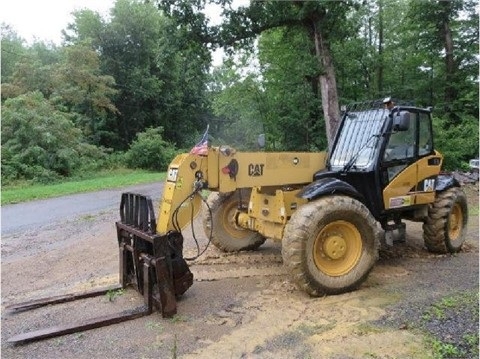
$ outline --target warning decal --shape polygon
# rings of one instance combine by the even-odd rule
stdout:
[[[403,196],[399,197],[395,197],[390,199],[389,204],[389,208],[395,208],[408,206],[412,205],[412,201],[411,196]]]

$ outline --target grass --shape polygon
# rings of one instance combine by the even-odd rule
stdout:
[[[163,331],[164,328],[163,327],[162,323],[157,321],[149,321],[146,323],[146,327],[150,330]]]
[[[439,359],[456,358],[460,358],[465,357],[464,353],[458,348],[454,345],[450,343],[443,342],[439,340],[435,339],[431,339],[431,346],[434,353],[434,357]]]
[[[187,322],[188,320],[188,318],[184,316],[176,314],[171,318],[170,317],[170,322],[172,323],[176,323]]]
[[[476,206],[471,206],[469,209],[469,215],[472,216],[478,216],[479,214],[479,207],[478,205]]]
[[[377,334],[383,332],[383,329],[368,322],[364,322],[366,323],[360,323],[356,325],[353,332],[357,335],[360,336],[364,336],[372,334]]]
[[[114,302],[116,298],[124,294],[125,292],[125,290],[123,289],[118,289],[116,290],[109,290],[106,294],[107,297],[110,302]]]
[[[475,290],[474,292],[463,292],[456,295],[447,296],[443,298],[437,302],[432,304],[426,311],[422,317],[425,320],[438,319],[440,320],[445,319],[447,311],[457,308],[461,309],[466,307],[473,308],[474,314],[478,316],[478,294]]]
[[[431,305],[423,315],[422,319],[425,323],[434,320],[439,322],[439,325],[449,325],[448,318],[451,314],[466,309],[473,318],[474,322],[478,322],[479,309],[478,304],[479,296],[478,291],[474,290],[452,295],[445,297]],[[454,339],[455,342],[447,338],[438,338],[430,335],[429,342],[429,346],[433,349],[434,357],[441,359],[478,357],[479,351],[478,331],[472,332],[466,332],[459,338]]]
[[[1,204],[3,205],[24,202],[33,200],[50,198],[79,193],[116,188],[133,185],[157,182],[163,182],[166,176],[166,172],[152,172],[140,170],[116,169],[118,170],[101,172],[93,174],[87,178],[75,179],[59,183],[45,185],[41,184],[17,183],[16,185],[2,186],[1,193]]]

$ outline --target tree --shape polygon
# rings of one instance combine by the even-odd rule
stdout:
[[[23,47],[22,42],[17,42],[14,50],[11,51],[16,55],[7,60],[6,69],[6,78],[2,78],[2,99],[11,98],[29,92],[39,90],[48,98],[51,94],[54,86],[52,80],[52,71],[61,57],[61,51],[53,44],[47,45],[41,42],[35,43],[29,47]],[[2,72],[3,70],[3,49],[2,47]]]
[[[100,54],[102,53],[102,39],[104,39],[104,34],[107,23],[102,18],[99,13],[89,10],[81,10],[73,12],[74,22],[68,24],[66,29],[62,31],[64,42],[67,45],[82,43],[90,43],[93,49]]]
[[[190,148],[209,122],[213,138],[247,149],[255,148],[257,135],[265,131],[268,150],[323,150],[333,135],[339,115],[338,104],[389,96],[411,101],[420,106],[434,106],[435,126],[441,151],[446,152],[448,162],[457,164],[474,155],[470,148],[476,137],[472,130],[478,123],[478,16],[475,0],[433,1],[429,2],[385,0],[345,1],[253,1],[247,6],[234,9],[232,0],[159,0],[152,2],[133,0],[117,0],[108,20],[89,10],[76,12],[73,21],[64,33],[63,47],[38,42],[28,47],[7,25],[2,25],[2,104],[11,101],[33,102],[42,109],[46,101],[59,119],[66,118],[82,131],[80,136],[91,143],[124,151],[142,133],[151,128],[164,128],[160,138],[177,147]],[[207,4],[222,4],[226,22],[212,27],[204,13]],[[224,66],[210,74],[211,50],[223,46],[229,57]],[[18,163],[13,147],[3,144],[4,156],[8,163]],[[42,100],[31,98],[31,92],[41,92]],[[235,142],[236,134],[242,135],[243,141]],[[464,141],[453,141],[460,135]]]
[[[109,137],[105,132],[105,122],[108,114],[117,112],[112,100],[116,92],[113,88],[115,80],[110,76],[101,75],[99,55],[87,44],[81,43],[77,45],[60,48],[39,42],[23,50],[24,56],[18,58],[14,65],[12,74],[8,76],[10,82],[2,83],[2,98],[13,98],[31,92],[40,91],[46,99],[57,106],[60,110],[74,114],[75,122],[92,144],[101,144],[104,137]]]
[[[202,12],[207,0],[164,0],[158,2],[160,7],[180,24],[191,29],[197,39],[205,44],[217,44],[226,48],[239,47],[248,47],[257,37],[267,30],[281,27],[292,29],[301,29],[310,37],[310,47],[307,52],[315,54],[318,62],[318,72],[312,81],[318,82],[311,88],[317,90],[315,96],[321,100],[327,133],[328,140],[332,140],[340,116],[334,66],[330,46],[332,40],[344,36],[343,30],[349,26],[337,27],[338,23],[347,23],[347,14],[351,4],[344,1],[340,2],[322,1],[251,1],[249,6],[236,9],[231,8],[232,0],[209,1],[223,6],[227,20],[221,27],[209,26]]]
[[[451,0],[453,1],[443,1],[425,2],[411,1],[409,5],[410,9],[409,14],[410,26],[414,29],[419,42],[431,51],[432,64],[431,68],[436,70],[440,79],[439,86],[443,91],[443,96],[438,98],[439,105],[449,114],[452,123],[458,123],[462,117],[457,113],[463,109],[463,105],[458,101],[465,89],[461,82],[468,84],[471,92],[472,85],[478,89],[478,67],[478,59],[475,60],[475,55],[478,50],[478,14],[475,8],[477,2],[471,1]],[[469,75],[465,73],[464,69],[468,69]],[[439,64],[443,57],[443,65]],[[476,49],[472,50],[472,44]]]
[[[39,181],[48,181],[70,175],[88,160],[94,160],[102,157],[103,153],[99,149],[84,142],[80,130],[76,128],[67,114],[56,109],[40,92],[36,91],[21,95],[15,98],[6,100],[2,108],[2,179],[6,182],[18,179],[33,179]]]
[[[383,80],[384,64],[383,57],[384,35],[384,29],[383,4],[383,0],[378,0],[378,51],[377,74],[377,90],[379,94],[383,93]]]
[[[114,89],[115,81],[112,76],[101,75],[99,54],[92,50],[88,43],[65,47],[64,60],[53,70],[54,83],[55,87],[52,95],[53,101],[61,106],[71,113],[75,113],[75,123],[82,131],[90,143],[97,145],[108,142],[104,139],[110,136],[106,128],[106,119],[109,114],[117,114],[118,110],[112,102],[118,91]]]
[[[8,83],[11,79],[15,70],[15,64],[20,61],[26,56],[28,56],[24,47],[24,40],[18,36],[18,34],[8,25],[2,22],[1,27],[1,63],[1,83]]]
[[[349,26],[336,26],[340,24],[348,24],[347,15],[353,4],[345,1],[340,2],[322,1],[315,2],[309,1],[281,2],[277,1],[252,1],[248,7],[241,7],[237,10],[226,9],[224,12],[228,19],[220,34],[223,46],[230,46],[255,37],[268,29],[283,27],[290,29],[301,29],[308,34],[311,45],[309,51],[317,57],[319,71],[314,78],[318,85],[313,85],[311,89],[319,89],[315,96],[321,99],[327,137],[330,146],[340,118],[337,89],[334,65],[331,49],[331,42],[337,38],[343,38],[346,33],[342,30],[349,29]],[[229,4],[231,1],[225,0],[222,4]]]
[[[205,107],[205,81],[211,55],[202,44],[191,41],[188,29],[180,28],[152,4],[129,0],[118,0],[111,12],[111,20],[102,22],[92,12],[82,11],[75,14],[75,21],[69,29],[68,43],[76,43],[89,38],[94,49],[100,53],[102,71],[115,79],[118,92],[115,103],[119,113],[108,118],[107,127],[110,132],[115,134],[115,138],[111,138],[108,145],[118,149],[126,149],[137,133],[151,127],[164,127],[164,137],[178,146],[185,145],[186,134],[194,133],[198,129],[204,127]]]
[[[320,100],[318,96],[318,83],[317,76],[319,68],[316,56],[308,51],[310,47],[310,40],[307,32],[283,28],[278,28],[263,32],[259,40],[258,49],[261,75],[263,79],[262,87],[264,94],[265,109],[263,111],[269,134],[276,134],[275,138],[276,149],[293,150],[324,150],[327,146],[324,121],[321,121]]]
[[[256,75],[252,74],[241,74],[236,71],[238,67],[233,59],[229,59],[221,66],[213,71],[212,75],[211,92],[210,93],[214,117],[210,118],[211,125],[210,132],[214,137],[217,145],[223,144],[227,144],[241,150],[258,150],[257,140],[259,135],[265,132],[266,120],[262,111],[265,99]],[[245,55],[240,57],[241,68],[249,56]]]

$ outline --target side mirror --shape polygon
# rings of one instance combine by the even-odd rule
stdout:
[[[406,131],[409,129],[410,121],[410,113],[406,111],[400,111],[398,112],[393,114],[393,130],[396,131]]]

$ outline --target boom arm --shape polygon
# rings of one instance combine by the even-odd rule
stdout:
[[[290,186],[310,183],[315,172],[325,167],[326,153],[284,152],[239,152],[227,146],[209,148],[207,156],[188,154],[178,155],[171,163],[169,167],[162,200],[160,204],[159,215],[157,222],[157,233],[164,234],[173,230],[178,231],[190,222],[194,216],[198,214],[201,207],[200,189],[205,189],[225,193],[234,191],[239,188],[249,188],[267,186]]]
[[[188,154],[180,154],[171,163],[168,169],[162,200],[160,204],[157,225],[157,233],[164,234],[172,230],[179,231],[188,224],[191,219],[197,215],[201,207],[201,200],[199,191],[205,186],[205,178],[207,163],[207,156]]]

